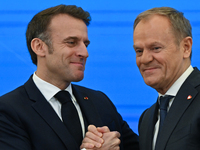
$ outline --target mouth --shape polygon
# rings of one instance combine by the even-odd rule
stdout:
[[[71,62],[72,64],[83,65],[85,64],[82,62]]]
[[[143,67],[142,72],[149,74],[154,72],[157,68],[155,67],[150,67],[146,68],[144,68]]]
[[[75,66],[83,68],[85,65],[85,63],[83,62],[71,62],[71,64],[75,65]]]

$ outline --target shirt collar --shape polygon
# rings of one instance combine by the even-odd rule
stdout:
[[[48,101],[50,101],[52,97],[55,97],[53,96],[61,90],[57,87],[45,81],[40,78],[34,73],[33,76],[33,80],[37,87],[46,99]],[[71,96],[72,94],[73,96],[72,92],[72,89],[71,82],[68,87],[65,90],[69,92]]]
[[[165,95],[169,95],[176,96],[177,93],[180,88],[184,82],[194,69],[192,69],[194,68],[190,65],[186,71],[181,75],[169,89],[165,94]],[[158,93],[160,98],[160,96],[164,96],[162,94]]]

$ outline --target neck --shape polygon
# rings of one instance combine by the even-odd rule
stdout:
[[[35,73],[39,78],[57,87],[62,90],[65,90],[70,84],[70,82],[64,82],[49,75],[50,74],[46,75],[45,73],[41,73],[37,70]]]

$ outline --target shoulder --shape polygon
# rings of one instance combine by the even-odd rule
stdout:
[[[101,96],[99,95],[106,96],[107,97],[105,93],[99,90],[96,90],[82,86],[78,85],[72,84],[72,88],[74,92],[75,91],[89,95],[95,96],[96,95]]]
[[[23,95],[24,95],[25,91],[24,86],[21,86],[9,92],[4,94],[5,95],[0,96],[0,102],[7,101],[7,102],[11,99],[15,99]]]
[[[25,114],[24,111],[27,106],[31,106],[26,103],[30,101],[27,101],[27,95],[25,90],[23,86],[21,86],[5,94],[0,97],[0,112],[2,116],[7,116],[3,119],[9,118],[11,121],[12,119],[14,120],[18,118],[18,116],[19,112],[23,112],[20,114]]]
[[[86,91],[97,92],[99,90],[96,90],[82,86],[74,84],[72,84],[72,88],[78,90],[82,91]]]
[[[180,91],[183,90],[188,91],[189,88],[190,90],[193,89],[198,89],[199,92],[200,90],[200,72],[197,67],[194,67],[194,70],[192,72],[187,78],[184,82],[180,89]]]
[[[142,121],[147,120],[149,120],[151,114],[155,112],[157,108],[155,107],[159,107],[157,105],[157,103],[154,103],[151,107],[146,109],[141,115],[139,120],[139,124],[143,123],[142,122]]]
[[[87,88],[83,86],[77,85],[72,84],[72,87],[74,95],[81,95],[85,97],[88,97],[91,101],[97,105],[112,105],[112,107],[114,106],[112,102],[108,96],[103,92],[98,90],[90,89],[92,88]]]
[[[5,95],[0,96],[0,102],[4,101],[8,102],[8,101],[12,100],[12,102],[16,100],[18,100],[22,98],[20,97],[24,97],[28,96],[28,90],[26,89],[29,89],[29,91],[35,91],[35,87],[36,87],[33,82],[32,77],[32,75],[31,75],[28,80],[28,82],[27,80],[24,84],[9,92],[4,94]]]

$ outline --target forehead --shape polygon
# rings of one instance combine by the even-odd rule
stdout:
[[[150,16],[149,16],[143,19],[139,22],[135,28],[134,33],[139,30],[140,31],[144,31],[153,32],[157,33],[155,31],[159,32],[160,31],[165,31],[170,29],[171,28],[171,24],[168,18],[164,16],[160,15],[152,15]]]
[[[153,15],[149,17],[141,20],[137,25],[135,28],[133,37],[134,39],[134,43],[138,41],[143,41],[145,40],[152,41],[167,40],[172,39],[170,38],[174,37],[171,27],[171,24],[168,18],[164,16],[158,15]]]
[[[51,19],[51,21],[49,27],[50,32],[51,30],[51,34],[65,34],[63,33],[72,34],[83,34],[83,33],[87,34],[87,27],[83,20],[73,17],[67,14],[59,14],[55,16]]]

